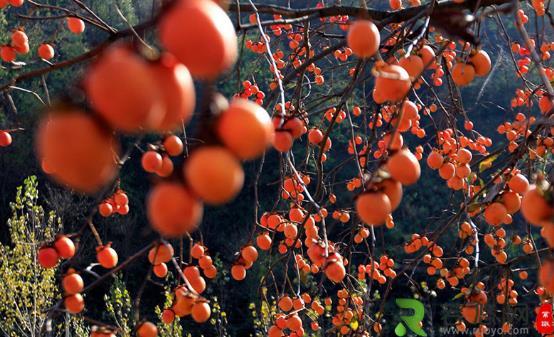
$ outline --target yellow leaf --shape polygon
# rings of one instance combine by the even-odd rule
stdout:
[[[459,293],[455,296],[454,296],[453,300],[456,300],[460,298],[465,294],[461,292]]]
[[[350,328],[355,331],[358,329],[359,325],[358,321],[352,321],[350,324]]]
[[[270,307],[268,302],[264,300],[261,304],[261,310],[262,318],[264,319],[270,316]]]
[[[491,167],[494,162],[498,157],[499,156],[498,154],[490,157],[483,161],[479,164],[479,172],[482,172],[487,169]]]

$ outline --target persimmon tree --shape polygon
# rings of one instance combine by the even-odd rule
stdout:
[[[222,274],[239,283],[256,276],[258,309],[264,316],[253,329],[268,337],[315,335],[391,335],[385,308],[397,288],[410,283],[414,295],[424,299],[430,292],[454,294],[460,306],[456,327],[461,333],[471,326],[475,336],[484,336],[492,326],[484,307],[489,303],[503,315],[499,328],[509,334],[515,318],[511,309],[521,298],[533,297],[534,306],[552,301],[554,268],[550,247],[554,244],[554,194],[552,180],[554,72],[550,59],[553,20],[545,1],[463,0],[336,3],[304,1],[301,7],[282,0],[274,4],[201,0],[152,1],[151,18],[135,24],[114,4],[113,8],[126,27],[119,28],[81,0],[50,2],[0,0],[0,7],[19,18],[0,54],[9,75],[0,86],[8,103],[13,92],[32,94],[45,104],[34,131],[37,157],[43,172],[58,184],[96,199],[78,232],[61,233],[38,248],[38,260],[44,268],[59,268],[58,279],[64,296],[48,310],[48,317],[54,321],[64,313],[87,316],[86,295],[132,265],[149,263],[150,268],[133,302],[134,334],[143,337],[175,332],[166,326],[192,321],[199,325],[210,322],[221,335],[224,313],[236,308],[216,309],[216,296],[207,295]],[[143,206],[156,239],[123,260],[98,228],[101,219],[133,213],[121,174],[137,155],[152,184]],[[252,181],[251,222],[244,225],[249,233],[233,245],[223,264],[213,263],[216,254],[203,239],[203,218],[213,207],[226,209],[245,187],[245,181]],[[404,199],[417,195],[422,178],[441,180],[446,196],[444,209],[428,219],[424,230],[413,230],[396,215]],[[76,36],[96,29],[107,38],[72,58],[58,58],[52,41],[35,41],[26,27],[64,28]],[[501,66],[516,91],[500,93],[500,125],[474,123],[481,107],[463,99],[465,91],[477,90],[477,100],[494,85],[493,73]],[[159,323],[141,312],[147,282],[170,288]],[[84,72],[75,83],[64,83],[65,95],[51,99],[45,75],[80,64]],[[74,262],[91,238],[96,246],[90,266],[103,271],[86,283]],[[128,331],[90,317],[92,336],[111,336]],[[267,174],[280,187],[270,206],[259,201],[270,185],[263,183]],[[0,133],[0,146],[9,146],[19,130],[15,124]],[[400,225],[409,236],[396,248],[386,243]],[[509,66],[489,57],[491,48],[508,54]],[[262,265],[264,273],[251,275],[254,264]],[[27,83],[40,84],[40,91],[21,87]],[[250,177],[244,167],[254,162],[255,173]],[[428,200],[417,200],[423,208]]]

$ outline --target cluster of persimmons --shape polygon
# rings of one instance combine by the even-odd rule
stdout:
[[[330,53],[335,63],[347,67],[347,77],[356,85],[361,69],[373,59],[370,75],[373,84],[369,98],[378,108],[371,110],[367,104],[339,104],[323,109],[320,120],[299,101],[285,99],[284,69],[301,69],[310,86],[325,86],[328,73],[311,59],[331,47],[318,48],[312,46],[307,29],[284,21],[282,15],[270,15],[274,21],[257,41],[245,39],[245,48],[270,60],[268,68],[272,80],[266,85],[254,78],[242,79],[239,92],[229,101],[214,90],[214,81],[234,67],[240,54],[235,26],[223,6],[212,0],[176,0],[164,8],[155,23],[162,52],[154,52],[141,44],[117,41],[106,46],[84,73],[81,85],[87,103],[63,102],[49,107],[36,132],[36,147],[42,169],[57,182],[79,192],[100,195],[97,211],[103,217],[128,214],[129,198],[119,185],[118,172],[128,159],[119,142],[118,135],[158,134],[159,141],[147,144],[141,155],[141,167],[155,178],[145,204],[150,226],[161,237],[148,248],[147,258],[156,277],[164,279],[173,268],[179,283],[173,288],[171,305],[164,309],[160,320],[171,325],[177,317],[189,316],[197,323],[207,322],[212,316],[209,299],[202,296],[209,280],[217,278],[219,272],[204,242],[191,239],[201,222],[205,205],[222,206],[233,200],[242,189],[245,178],[242,162],[258,159],[271,147],[280,153],[285,165],[279,186],[281,207],[262,212],[251,238],[240,245],[231,265],[227,267],[233,280],[242,281],[259,258],[259,251],[290,255],[294,273],[317,276],[331,283],[326,296],[317,293],[279,291],[267,333],[271,337],[303,337],[306,328],[320,330],[319,318],[329,315],[334,331],[341,334],[383,332],[382,313],[371,316],[367,301],[351,282],[391,284],[404,273],[398,257],[386,254],[372,255],[363,262],[353,258],[344,246],[365,247],[374,242],[376,227],[394,228],[393,212],[400,206],[406,186],[416,185],[422,173],[421,160],[444,180],[446,187],[467,199],[455,220],[459,240],[465,243],[461,253],[449,259],[434,233],[413,233],[404,245],[404,253],[423,263],[427,275],[433,276],[436,289],[457,288],[464,298],[456,328],[464,332],[467,323],[478,325],[477,337],[485,333],[487,293],[495,297],[498,304],[518,304],[518,294],[513,277],[506,275],[489,291],[483,282],[466,280],[473,270],[470,256],[486,246],[498,265],[505,266],[511,261],[507,249],[518,245],[525,256],[538,252],[530,236],[508,236],[503,226],[511,224],[518,211],[532,226],[537,226],[549,247],[554,247],[554,190],[544,175],[517,166],[522,156],[551,165],[554,130],[538,123],[552,116],[552,98],[546,88],[519,88],[511,102],[512,108],[532,107],[536,99],[541,117],[518,113],[512,122],[505,121],[496,130],[507,139],[506,151],[518,158],[492,177],[482,173],[492,166],[496,157],[489,152],[494,141],[475,130],[473,123],[464,112],[463,131],[453,123],[439,129],[432,116],[440,111],[454,115],[438,99],[427,105],[417,93],[430,86],[442,87],[448,77],[459,89],[490,73],[493,65],[486,51],[463,41],[453,41],[431,29],[434,42],[423,40],[392,56],[386,49],[402,41],[401,33],[395,32],[382,42],[379,26],[362,14],[358,19],[340,15],[320,19],[321,24],[337,25],[347,42]],[[353,157],[358,173],[344,184],[354,201],[346,205],[330,191],[321,192],[323,169],[333,145],[333,127],[348,122],[353,127],[344,150]],[[62,259],[72,259],[79,249],[71,235],[57,235],[55,242],[45,243],[38,251],[38,262],[45,268],[55,268]],[[76,315],[85,309],[84,293],[87,289],[77,270],[68,267],[61,279],[64,296],[62,304],[66,311]],[[22,29],[13,31],[10,44],[0,47],[2,61],[15,62],[17,54],[29,53],[29,39]],[[554,292],[554,260],[544,259],[538,275],[540,284],[534,291],[544,303]],[[304,143],[313,154],[317,175],[294,167],[294,143]],[[118,253],[97,236],[97,263],[109,271],[118,266]],[[520,77],[528,73],[532,61],[529,48],[514,44],[511,48]],[[189,262],[179,261],[170,240],[190,236]],[[199,142],[193,146],[179,133],[197,114]],[[351,241],[328,235],[328,221],[351,227]],[[424,123],[428,119],[435,125],[432,141],[409,148],[407,138],[411,133],[418,139],[429,139]],[[143,320],[135,327],[138,337],[157,337],[156,324]],[[83,20],[71,16],[66,22],[71,33],[80,34],[86,28]],[[47,61],[55,56],[50,43],[39,44],[38,56]],[[283,96],[270,115],[264,107],[270,92]],[[540,48],[542,61],[548,60],[554,44],[545,40]],[[114,331],[98,326],[91,335],[113,337]],[[258,11],[249,16],[249,24],[263,29]],[[544,15],[544,1],[532,1],[536,16]],[[1,131],[0,146],[9,146],[12,140],[9,132]],[[203,84],[202,103],[198,102],[194,80]],[[0,7],[22,5],[25,1],[0,1]],[[400,10],[404,5],[398,0],[389,3],[392,10]],[[520,270],[517,277],[526,281],[529,272]],[[517,18],[525,23],[528,19],[522,9]],[[554,71],[547,67],[545,73],[552,81]],[[511,325],[506,320],[502,328],[509,332]],[[275,41],[284,41],[272,52]],[[409,6],[421,6],[415,0]]]

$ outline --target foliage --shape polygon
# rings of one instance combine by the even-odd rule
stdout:
[[[103,297],[106,304],[106,308],[110,321],[114,321],[122,337],[128,337],[132,336],[133,330],[135,325],[133,308],[131,298],[123,280],[119,276],[115,276],[114,281],[111,286],[108,293]]]
[[[12,215],[7,224],[10,235],[11,245],[0,245],[0,297],[0,316],[5,317],[0,322],[0,328],[7,335],[12,337],[25,335],[30,336],[39,335],[46,327],[48,319],[48,310],[54,303],[58,295],[58,288],[55,277],[56,269],[46,270],[40,267],[35,259],[38,248],[43,242],[52,240],[60,225],[59,220],[55,214],[46,212],[38,203],[38,183],[36,177],[30,177],[24,181],[24,185],[18,188],[15,201],[11,203]]]
[[[60,334],[67,328],[73,335],[83,337],[89,334],[82,318],[67,316],[63,322],[52,322],[48,311],[60,297],[56,276],[57,269],[45,269],[39,266],[36,259],[37,250],[44,242],[51,241],[61,227],[60,219],[52,212],[46,212],[39,203],[38,179],[34,176],[26,178],[22,186],[18,187],[15,201],[10,204],[12,215],[7,224],[7,228],[10,234],[10,244],[0,244],[0,291],[0,314],[3,318],[0,322],[0,330],[4,335],[12,337],[19,336],[41,336],[45,330],[55,328],[55,334]]]
[[[179,337],[188,336],[183,334],[183,327],[181,326],[179,317],[176,317],[174,322],[168,325],[164,324],[158,324],[159,334],[160,337]],[[157,317],[161,320],[162,313],[165,307],[170,307],[172,303],[172,297],[170,289],[166,289],[165,296],[165,300],[162,307],[158,306],[155,307],[155,312]]]

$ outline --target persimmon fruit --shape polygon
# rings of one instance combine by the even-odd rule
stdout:
[[[294,141],[293,137],[291,133],[287,131],[282,131],[280,130],[275,132],[275,135],[273,143],[274,148],[278,151],[282,153],[288,152],[292,147],[294,142]]]
[[[439,169],[439,175],[442,179],[447,180],[455,176],[455,165],[449,162],[448,163],[444,163]]]
[[[48,44],[44,43],[46,44],[41,44],[38,48],[38,56],[45,60],[49,60],[53,58],[55,54],[54,48],[49,44]]]
[[[57,181],[70,187],[80,192],[89,193],[96,192],[114,178],[117,171],[117,166],[114,156],[117,152],[118,148],[117,144],[110,133],[99,126],[95,120],[81,111],[74,109],[67,111],[59,111],[51,113],[41,123],[38,129],[36,138],[39,157],[48,161],[49,165],[53,171],[52,175]]]
[[[162,168],[163,160],[162,156],[157,152],[152,150],[149,150],[144,153],[141,158],[141,162],[143,169],[147,172],[151,173],[155,173],[156,172]]]
[[[67,25],[69,30],[74,34],[78,35],[83,33],[85,29],[85,25],[84,21],[76,17],[68,17],[67,20]]]
[[[307,130],[304,121],[297,117],[294,117],[287,119],[282,128],[290,132],[293,138],[296,139],[303,135]]]
[[[163,177],[169,177],[173,172],[174,168],[173,161],[166,155],[164,155],[162,159],[162,164],[160,168],[155,172],[158,176]]]
[[[175,317],[175,312],[172,310],[168,308],[169,309],[164,309],[161,316],[161,319],[164,324],[170,324],[174,321]]]
[[[11,62],[15,61],[16,57],[16,52],[14,48],[10,46],[1,46],[0,49],[0,55],[1,59],[5,62]]]
[[[325,268],[325,274],[329,280],[330,280],[335,283],[339,283],[340,282],[344,279],[346,275],[346,271],[344,266],[341,262],[337,261],[333,261],[329,263],[328,263],[326,267]]]
[[[129,201],[127,194],[120,190],[121,191],[116,192],[113,196],[114,201],[116,205],[121,207],[122,206],[127,205]]]
[[[237,38],[233,24],[229,17],[222,8],[212,1],[196,0],[178,0],[174,6],[163,16],[158,26],[160,40],[163,46],[188,68],[192,75],[196,78],[210,80],[227,70],[235,63],[238,55]]]
[[[64,277],[62,281],[62,286],[64,290],[67,295],[71,295],[79,293],[83,290],[84,286],[84,282],[82,278],[79,274],[74,272],[69,274],[65,276]]]
[[[198,323],[203,323],[207,321],[210,318],[211,314],[211,310],[209,304],[205,302],[198,302],[193,305],[191,313],[193,320]]]
[[[225,146],[241,159],[246,160],[254,159],[259,156],[271,145],[274,135],[274,128],[270,117],[266,110],[257,104],[248,100],[238,98],[231,101],[229,106],[220,116],[217,122],[217,134]]]
[[[154,324],[150,322],[146,321],[142,323],[141,323],[137,329],[137,336],[140,337],[157,337],[158,335],[158,330],[155,324]]]
[[[397,65],[386,65],[378,70],[378,74],[375,80],[374,95],[380,97],[380,100],[386,101],[397,102],[406,97],[411,87],[409,76],[405,69]]]
[[[505,220],[508,213],[507,209],[503,204],[498,202],[494,202],[486,207],[484,214],[485,219],[488,224],[495,226],[502,224]]]
[[[207,146],[196,149],[187,160],[184,167],[184,175],[189,186],[195,194],[207,203],[217,205],[225,203],[233,199],[241,190],[244,180],[244,172],[241,165],[231,152],[225,148],[220,146]]]
[[[473,65],[459,62],[454,65],[451,71],[452,78],[455,84],[459,86],[465,86],[471,83],[475,76],[475,69]]]
[[[77,314],[83,311],[85,305],[83,296],[79,293],[77,293],[65,297],[64,300],[64,305],[67,311],[72,314]]]
[[[40,265],[44,268],[52,268],[56,266],[58,262],[59,258],[58,252],[53,248],[51,247],[43,247],[38,250],[37,257],[37,259]]]
[[[166,264],[167,263],[159,263],[161,264],[154,265],[153,268],[153,272],[156,276],[160,278],[164,278],[167,276],[168,272],[168,268]]]
[[[524,195],[521,201],[521,212],[524,218],[530,223],[534,225],[539,226],[545,225],[554,214],[554,209],[551,204],[550,206],[536,185],[531,185]]]
[[[456,160],[461,164],[468,164],[472,159],[472,154],[469,150],[462,148],[457,151],[457,153]]]
[[[357,213],[361,220],[370,225],[376,225],[376,226],[384,224],[388,216],[392,211],[390,200],[386,194],[381,192],[367,192],[358,196],[355,205]]]
[[[356,56],[363,58],[368,58],[374,55],[378,50],[380,43],[380,35],[377,26],[369,20],[357,20],[350,25],[347,35],[347,45]]]
[[[394,211],[400,205],[402,198],[403,194],[403,190],[402,185],[400,182],[393,179],[386,179],[378,184],[378,187],[382,189],[382,192],[386,194],[389,199],[391,206],[391,210]]]
[[[527,178],[524,175],[520,174],[516,174],[508,181],[508,185],[512,191],[513,191],[522,195],[526,192],[529,187],[529,182]]]
[[[163,236],[170,237],[177,237],[193,231],[196,229],[203,215],[203,204],[183,186],[177,183],[169,182],[163,182],[154,187],[149,194],[147,201],[147,212],[149,220],[154,230],[155,230]]]
[[[103,202],[99,204],[98,210],[101,216],[106,217],[108,217],[113,214],[113,206],[108,202]]]
[[[316,128],[312,128],[308,133],[308,139],[311,144],[316,145],[320,144],[324,137],[322,131]]]
[[[245,279],[246,275],[246,270],[244,266],[239,264],[236,264],[231,267],[231,275],[233,279],[237,281],[241,281]]]
[[[200,259],[203,255],[204,257],[205,250],[203,246],[197,243],[192,246],[191,251],[190,253],[192,257],[196,259]]]
[[[174,254],[174,250],[171,244],[167,243],[161,243],[149,249],[148,258],[149,262],[154,265],[170,261]]]
[[[424,70],[424,64],[422,58],[416,55],[411,55],[407,57],[405,57],[400,59],[399,64],[399,65],[405,69],[411,78],[417,78]]]
[[[241,249],[241,255],[244,259],[245,260],[249,262],[254,262],[256,261],[258,257],[258,253],[255,247],[250,245],[251,246],[247,246]]]
[[[190,314],[194,305],[194,298],[190,296],[176,296],[176,300],[173,305],[172,309],[177,316],[182,317]]]
[[[163,54],[160,60],[150,65],[149,68],[151,75],[159,89],[164,108],[162,113],[163,117],[159,124],[155,123],[151,126],[154,130],[159,132],[170,131],[180,128],[185,124],[187,124],[192,117],[196,102],[194,83],[187,67],[177,61],[173,55],[167,54]]]
[[[163,144],[164,148],[168,155],[172,156],[173,157],[180,155],[183,151],[184,146],[182,141],[178,136],[174,135],[170,135],[165,138]]]
[[[436,151],[431,151],[426,160],[427,164],[431,169],[436,170],[441,168],[443,164],[444,160],[443,156],[439,153]]]
[[[416,157],[407,149],[402,149],[391,156],[387,162],[386,167],[392,178],[398,181],[404,185],[411,185],[417,182],[421,174],[421,169],[418,161]]]
[[[473,303],[468,303],[462,307],[461,312],[462,317],[468,322],[472,324],[476,324],[480,322],[482,320],[483,310],[482,306],[481,304]]]
[[[28,37],[24,31],[17,29],[11,35],[11,39],[13,47],[14,46],[22,46],[20,45],[28,44],[29,41]]]
[[[7,2],[11,5],[15,7],[20,7],[24,4],[25,0],[7,0]]]
[[[167,108],[157,77],[152,75],[152,67],[139,56],[135,54],[125,45],[118,44],[111,47],[101,55],[97,62],[90,67],[86,74],[84,82],[85,90],[92,106],[113,128],[125,132],[137,132],[144,128],[150,129],[159,127],[164,119]],[[171,87],[167,84],[163,89]]]
[[[110,243],[106,245],[100,246],[96,248],[97,254],[97,260],[101,266],[107,269],[110,269],[116,266],[118,262],[118,256],[116,251],[112,248],[111,249]]]
[[[271,237],[267,234],[261,234],[257,236],[256,241],[257,246],[262,250],[266,251],[270,249],[271,247],[272,241]]]
[[[54,247],[58,253],[60,258],[66,259],[70,259],[71,258],[75,255],[75,251],[76,249],[74,244],[72,240],[66,236],[64,235],[60,235],[54,242]]]
[[[509,214],[513,214],[518,211],[520,210],[521,204],[521,197],[516,193],[512,191],[509,191],[502,194],[502,202],[506,208],[506,209]]]
[[[10,133],[6,131],[0,131],[0,147],[6,147],[12,144],[12,137]]]
[[[474,55],[470,57],[470,62],[473,66],[475,70],[475,75],[480,76],[485,76],[490,72],[492,65],[491,60],[487,52],[483,50],[478,50]]]
[[[24,55],[24,54],[28,54],[30,51],[30,47],[29,43],[26,43],[17,45],[13,44],[12,46],[16,53]]]
[[[428,45],[424,45],[419,51],[419,55],[423,61],[424,67],[430,67],[433,62],[435,59],[436,55],[434,50]]]

